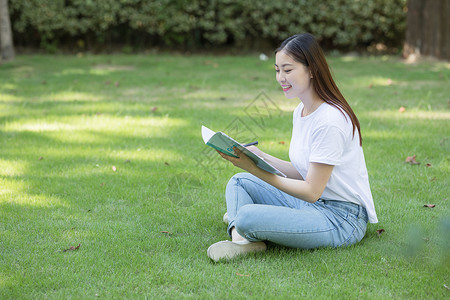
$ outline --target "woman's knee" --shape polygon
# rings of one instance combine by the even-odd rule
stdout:
[[[243,173],[238,173],[231,177],[231,178],[228,183],[226,188],[228,189],[234,187],[232,186],[241,185],[242,187],[242,180],[249,179],[253,179],[255,178],[254,175],[248,173],[242,172]]]
[[[253,175],[249,173],[243,172],[233,175],[230,181],[239,181],[245,179],[252,179],[258,178]]]

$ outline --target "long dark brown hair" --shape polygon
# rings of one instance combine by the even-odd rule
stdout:
[[[360,144],[362,147],[362,138],[360,130],[360,124],[358,119],[350,106],[341,93],[334,81],[322,50],[315,38],[311,33],[303,33],[301,34],[297,34],[286,39],[281,44],[275,51],[276,52],[283,51],[294,60],[302,64],[311,70],[313,87],[318,96],[328,104],[338,108],[345,116],[344,111],[350,117],[353,127],[353,137],[355,134],[355,130],[358,130],[360,140]]]

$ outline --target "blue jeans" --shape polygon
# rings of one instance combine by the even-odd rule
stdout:
[[[329,200],[319,200],[314,203],[307,202],[289,195],[281,191],[251,174],[245,173],[238,173],[231,178],[226,189],[227,212],[229,221],[228,232],[231,237],[231,230],[234,226],[238,233],[250,241],[268,241],[288,247],[308,249],[322,247],[334,247],[347,246],[359,242],[365,235],[368,219],[367,212],[362,206],[349,202]]]

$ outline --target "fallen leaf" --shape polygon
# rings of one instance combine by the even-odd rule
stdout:
[[[370,89],[373,88],[373,84],[371,84],[367,87]]]
[[[284,145],[286,143],[283,141],[281,141],[278,143]]]
[[[115,173],[116,171],[117,170],[115,166],[113,164],[112,169]]]
[[[46,80],[43,80],[42,83],[43,84],[45,85],[47,83]]]
[[[241,274],[237,272],[236,271],[236,275],[239,276],[246,277],[250,277],[250,275],[246,274]]]
[[[154,112],[156,112],[158,108],[159,107],[153,106],[155,107],[152,107],[151,111]]]
[[[420,163],[421,162],[417,162],[416,159],[416,155],[412,155],[414,156],[408,156],[405,161],[406,163],[410,163],[412,165],[419,165]]]
[[[438,179],[434,176],[431,180],[430,178],[430,182],[433,182],[437,180]]]
[[[406,108],[402,106],[402,107],[399,108],[399,112],[401,113],[405,112]]]
[[[112,83],[110,82],[112,81],[108,80],[106,82],[105,80],[105,85],[108,85]]]
[[[128,163],[132,162],[128,159],[124,161],[124,163]]]
[[[79,249],[81,245],[82,244],[78,244],[78,246],[71,246],[70,248],[62,250],[64,251],[62,252],[70,251],[74,251]]]
[[[437,205],[433,204],[425,204],[424,207],[431,208],[433,208]]]
[[[119,82],[115,82],[115,86],[117,87],[121,84]]]
[[[41,156],[41,158],[40,156],[38,160],[42,160],[45,159]]]
[[[172,235],[172,233],[168,231],[161,231],[161,233],[171,236],[169,235]]]
[[[106,183],[101,183],[100,185],[102,188],[105,184]]]
[[[379,238],[384,231],[385,233],[385,230],[383,229],[380,229],[376,230],[378,236]]]
[[[429,163],[428,164],[427,162],[426,167],[431,167],[433,165]]]
[[[168,166],[169,166],[169,163],[167,162],[163,163]]]

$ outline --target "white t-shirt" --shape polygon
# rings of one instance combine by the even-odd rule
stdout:
[[[289,152],[290,160],[302,177],[306,178],[310,162],[316,162],[335,166],[321,198],[325,200],[335,200],[351,202],[361,205],[366,208],[370,223],[378,223],[371,192],[366,165],[357,129],[354,136],[351,120],[348,115],[344,115],[340,110],[328,104],[324,103],[312,113],[302,118],[301,113],[303,109],[303,103],[300,103],[293,113],[293,132]]]

